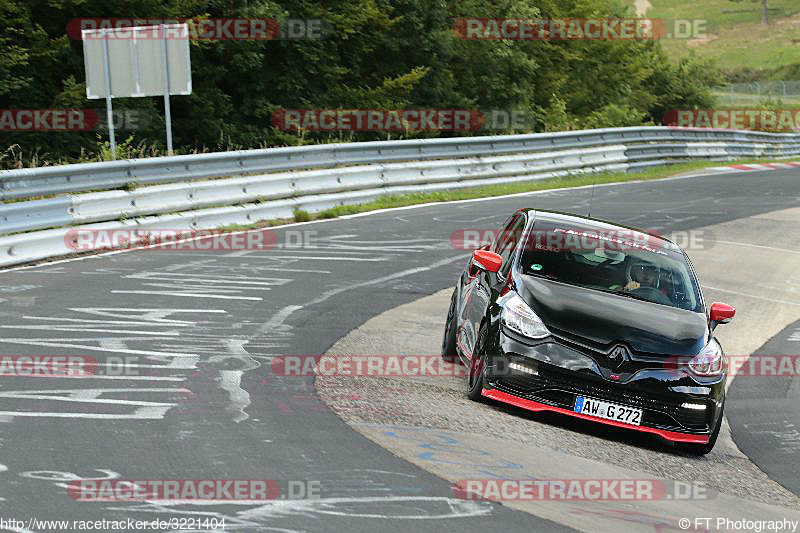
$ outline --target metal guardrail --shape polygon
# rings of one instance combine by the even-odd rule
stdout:
[[[243,178],[154,186],[128,192],[118,191],[87,194],[73,197],[72,214],[75,223],[82,223],[109,220],[109,215],[124,213],[129,217],[190,210],[222,205],[229,205],[349,191],[356,191],[402,185],[419,185],[477,180],[483,178],[497,179],[510,176],[529,176],[547,170],[571,169],[581,166],[627,162],[624,145],[590,149],[481,158],[472,157],[453,160],[364,165],[354,167],[252,176]]]
[[[72,224],[74,220],[71,213],[72,199],[67,197],[43,200],[5,204],[0,204],[0,234],[18,232],[49,227],[55,227]]]
[[[319,145],[164,157],[0,171],[0,201],[49,195],[111,189],[134,185],[177,182],[223,176],[240,176],[250,174],[398,161],[411,161],[538,152],[619,144],[651,142],[706,142],[761,143],[778,146],[784,143],[796,144],[800,138],[799,134],[776,134],[727,130],[681,130],[664,127],[639,127],[635,128],[618,128],[522,135],[449,138]]]
[[[50,194],[76,193],[98,189],[104,192],[65,195],[50,199],[0,204],[0,244],[0,266],[21,263],[71,252],[63,239],[70,226],[92,223],[89,227],[118,228],[210,229],[230,224],[291,217],[297,207],[313,212],[339,205],[369,201],[381,195],[536,180],[587,172],[623,171],[696,159],[729,160],[749,157],[786,158],[800,155],[800,135],[724,130],[681,130],[662,127],[636,127],[510,136],[434,139],[323,145],[169,157],[5,171],[0,172],[0,198],[7,200]],[[224,179],[202,179],[228,176]]]

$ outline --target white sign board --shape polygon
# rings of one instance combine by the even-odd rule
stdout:
[[[125,28],[82,30],[86,79],[87,99],[105,99],[106,103],[112,159],[116,159],[116,148],[112,112],[112,97],[125,97],[164,96],[164,102],[168,155],[173,153],[169,95],[191,95],[191,73],[188,26],[184,24],[170,24],[166,25],[130,27]]]
[[[165,96],[165,74],[169,79],[168,95],[188,95],[192,93],[188,27],[185,23],[172,25],[106,29],[82,30],[86,78],[87,99],[99,99],[107,97],[106,88],[105,68],[109,68],[109,82],[112,98],[125,97]],[[168,65],[164,69],[164,59]]]

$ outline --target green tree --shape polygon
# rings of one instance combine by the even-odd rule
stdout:
[[[666,111],[677,108],[712,107],[708,87],[719,80],[713,67],[692,58],[672,66],[657,41],[467,40],[458,37],[452,27],[459,17],[514,18],[599,18],[632,16],[630,2],[617,0],[330,0],[323,2],[291,0],[0,0],[0,44],[5,49],[0,59],[0,108],[90,108],[104,115],[104,101],[85,99],[82,42],[66,35],[67,23],[77,17],[136,17],[140,18],[249,17],[323,19],[333,28],[323,40],[199,40],[191,42],[193,95],[171,98],[175,149],[180,153],[340,141],[382,140],[390,136],[380,132],[284,132],[273,127],[269,119],[276,110],[312,108],[422,108],[521,111],[536,118],[535,131],[660,122]],[[21,151],[25,162],[63,162],[102,157],[106,134],[93,131],[62,133],[36,132],[0,132],[0,152],[13,145],[16,155]],[[115,110],[136,109],[154,117],[148,126],[132,133],[127,154],[153,154],[165,149],[162,99],[155,97],[114,99]],[[400,136],[468,135],[461,133],[408,131]],[[120,132],[120,138],[129,138],[131,132]],[[12,165],[7,157],[0,165]]]

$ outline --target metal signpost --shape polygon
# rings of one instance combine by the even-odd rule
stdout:
[[[83,30],[82,35],[86,77],[86,93],[88,99],[106,99],[107,115],[112,156],[116,160],[116,147],[112,111],[112,98],[129,97],[164,96],[168,155],[173,154],[170,102],[169,95],[189,95],[192,91],[188,28],[186,24],[157,25],[123,28]]]

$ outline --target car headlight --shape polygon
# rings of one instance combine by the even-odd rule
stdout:
[[[720,345],[716,340],[711,339],[705,347],[695,356],[690,360],[688,364],[691,371],[699,376],[708,377],[721,376],[726,370],[726,365],[725,358]]]
[[[542,321],[526,303],[515,293],[502,304],[501,320],[503,325],[516,332],[526,337],[534,339],[539,339],[549,336],[550,332]]]

